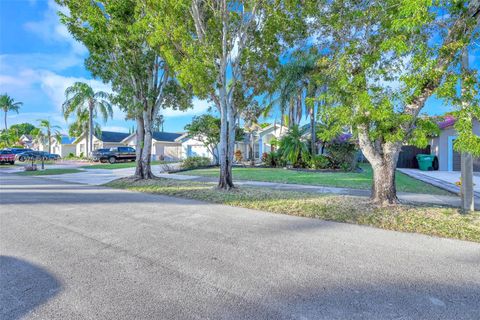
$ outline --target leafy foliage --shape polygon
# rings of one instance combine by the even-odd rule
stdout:
[[[183,160],[181,164],[181,168],[184,169],[192,169],[206,167],[210,165],[211,165],[211,161],[208,157],[192,156],[194,157],[189,157]]]

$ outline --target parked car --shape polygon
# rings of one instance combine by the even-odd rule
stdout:
[[[29,151],[21,153],[16,154],[15,159],[21,162],[27,161],[38,160],[46,160],[49,158],[48,157],[45,152],[39,151],[35,151],[31,150],[33,151]]]
[[[47,160],[57,160],[61,159],[61,156],[57,154],[47,153],[49,152],[43,152],[44,156]]]
[[[10,150],[6,149],[4,150],[0,150],[0,164],[3,164],[8,163],[12,165],[14,165],[15,161],[15,154]]]
[[[90,157],[91,157],[93,161],[97,162],[101,160],[99,159],[103,157],[102,156],[109,153],[110,151],[111,150],[107,148],[105,149],[97,149],[92,152],[91,151]]]
[[[6,149],[10,151],[15,155],[20,153],[33,151],[32,149],[26,148],[8,148],[10,149]]]
[[[101,162],[107,162],[107,161],[112,164],[116,162],[123,161],[135,161],[136,159],[136,152],[134,148],[130,147],[113,147],[115,148],[110,148],[108,152],[106,152],[99,154],[98,159]]]

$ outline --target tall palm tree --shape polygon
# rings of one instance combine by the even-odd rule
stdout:
[[[110,94],[102,91],[97,91],[95,92],[93,88],[87,84],[82,82],[76,82],[65,90],[66,101],[62,104],[62,111],[66,120],[73,112],[81,112],[81,110],[88,110],[89,119],[87,147],[87,155],[93,150],[93,139],[94,129],[93,118],[97,116],[97,112],[101,114],[105,123],[108,118],[113,116],[113,111],[110,102]]]
[[[51,150],[52,138],[54,138],[58,141],[61,141],[61,134],[59,130],[60,129],[62,129],[57,125],[52,125],[49,120],[43,119],[36,120],[40,123],[38,127],[39,129],[36,139],[37,141],[42,143],[43,144],[48,144],[48,152],[51,153]]]
[[[19,108],[24,104],[21,102],[15,102],[14,99],[9,96],[6,93],[0,96],[0,107],[1,109],[4,113],[4,120],[5,130],[7,130],[8,129],[7,124],[7,113],[10,111],[15,111],[18,115]]]
[[[164,126],[165,120],[164,115],[159,114],[154,120],[153,123],[153,127],[155,131],[160,132],[158,131],[164,132]]]
[[[269,94],[270,100],[270,104],[266,110],[268,114],[276,105],[281,113],[281,125],[286,125],[290,128],[294,126],[298,126],[303,115],[304,109],[310,120],[311,144],[310,148],[313,155],[316,150],[315,130],[316,114],[315,110],[316,104],[316,99],[318,96],[318,84],[319,80],[317,76],[319,70],[318,61],[318,54],[315,50],[296,52],[289,62],[281,66],[277,72]]]
[[[78,137],[82,135],[83,133],[88,132],[89,124],[89,114],[88,110],[83,109],[79,109],[76,114],[75,121],[69,125],[69,130],[68,132],[70,137]],[[93,125],[94,129],[94,132],[99,134],[101,131],[99,124],[95,121]],[[86,145],[90,144],[89,143],[89,137],[90,136],[86,135]]]

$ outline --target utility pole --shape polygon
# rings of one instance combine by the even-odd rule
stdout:
[[[473,181],[473,158],[471,154],[466,152],[462,151],[461,156],[461,196],[462,212],[465,213],[474,212],[474,204]],[[467,48],[465,48],[462,53],[462,68],[464,72],[469,72],[469,63],[468,59],[469,57]],[[462,101],[462,108],[467,108],[468,101]]]

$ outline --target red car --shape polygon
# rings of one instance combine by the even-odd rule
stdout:
[[[9,150],[0,150],[0,164],[8,163],[12,165],[14,165],[15,161],[15,154],[13,153]]]

